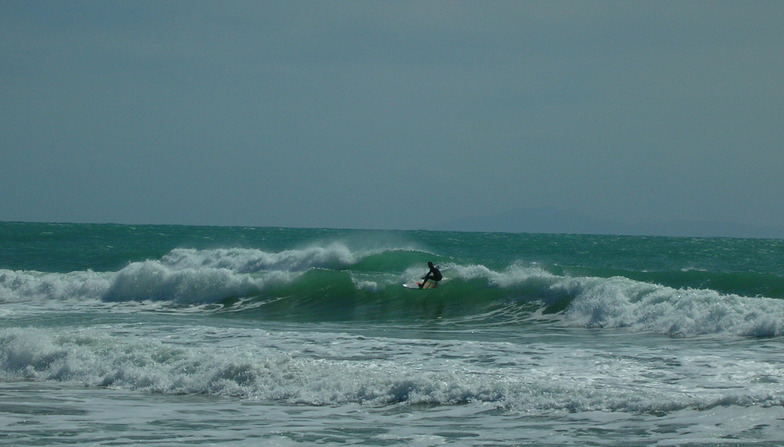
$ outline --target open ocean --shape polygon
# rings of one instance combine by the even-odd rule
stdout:
[[[12,446],[70,445],[241,446],[357,445],[570,446],[776,446],[784,444],[784,240],[769,239],[683,238],[452,232],[15,223],[0,223],[0,444]],[[425,274],[428,260],[440,266],[445,278],[436,290],[409,290],[400,285]]]

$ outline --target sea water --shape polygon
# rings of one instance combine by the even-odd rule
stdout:
[[[319,445],[754,446],[782,445],[784,430],[784,240],[720,239],[404,231],[0,223],[0,445]],[[445,279],[433,290],[406,290],[401,284],[426,274],[428,260],[440,266]]]

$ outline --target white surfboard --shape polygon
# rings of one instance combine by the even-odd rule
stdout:
[[[419,283],[415,281],[411,281],[403,284],[402,283],[403,287],[411,289],[419,289]]]
[[[403,284],[403,287],[411,289],[431,289],[436,287],[437,283],[430,281],[426,282],[424,286],[425,287],[420,287],[420,282],[418,281],[411,281]]]

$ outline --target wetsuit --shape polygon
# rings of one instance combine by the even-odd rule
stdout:
[[[431,280],[436,283],[440,281],[443,277],[441,273],[437,267],[431,265],[430,269],[427,274],[423,277],[422,276],[423,281],[422,284],[423,286],[426,281]]]

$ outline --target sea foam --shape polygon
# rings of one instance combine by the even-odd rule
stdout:
[[[500,342],[463,342],[374,338],[337,334],[297,332],[273,333],[251,330],[226,329],[218,342],[201,335],[171,332],[164,338],[116,336],[97,328],[73,333],[19,328],[0,330],[0,375],[7,380],[63,381],[116,389],[168,394],[199,394],[307,405],[455,405],[474,404],[524,413],[605,411],[618,412],[664,412],[725,406],[781,405],[781,398],[771,394],[767,384],[725,387],[720,377],[755,371],[765,366],[758,363],[738,365],[715,358],[691,359],[687,356],[663,364],[658,354],[637,350],[634,356],[605,356],[589,347],[575,352],[554,351],[546,345],[516,345]],[[689,383],[694,361],[717,368],[717,384]],[[669,379],[642,387],[635,385],[638,379],[652,374]],[[781,376],[780,370],[768,368],[766,374],[777,381]],[[683,393],[684,387],[692,387],[689,393]]]
[[[291,271],[301,271],[313,268],[342,268],[355,263],[357,258],[355,254],[343,244],[333,243],[323,247],[317,246],[301,249],[276,252],[269,252],[256,249],[233,248],[229,249],[198,250],[194,249],[174,249],[162,259],[162,263],[176,269],[191,268],[223,268],[242,273],[250,273],[274,270]]]
[[[0,270],[0,302],[18,302],[30,300],[55,300],[59,301],[71,299],[99,299],[111,284],[115,276],[113,273],[102,273],[90,271],[85,271],[66,273],[51,273],[20,271]]]
[[[575,297],[564,316],[568,321],[590,327],[620,327],[667,334],[688,336],[725,333],[747,336],[776,336],[784,333],[784,304],[781,300],[758,297],[747,297],[723,294],[707,289],[678,289],[630,280],[622,277],[608,278],[580,278],[566,279],[555,283],[552,287],[566,290]]]

